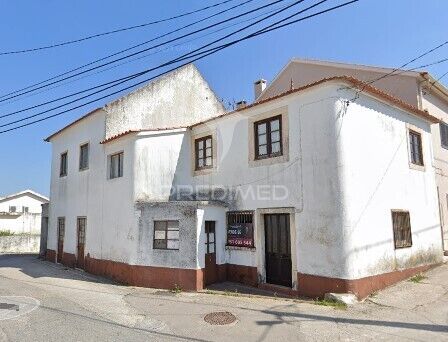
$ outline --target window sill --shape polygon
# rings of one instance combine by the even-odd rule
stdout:
[[[79,171],[80,172],[89,170],[89,168],[87,167],[85,168],[80,168]]]
[[[255,247],[251,247],[235,246],[225,246],[225,249],[228,250],[239,250],[255,252],[256,250],[256,248]]]
[[[409,168],[414,170],[423,171],[424,173],[425,169],[425,165],[421,165],[415,164],[411,162],[409,164]]]

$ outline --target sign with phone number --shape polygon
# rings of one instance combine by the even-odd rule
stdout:
[[[233,224],[228,226],[227,235],[227,246],[253,247],[253,223],[239,223],[237,224]]]

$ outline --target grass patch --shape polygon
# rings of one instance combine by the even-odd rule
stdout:
[[[422,274],[418,274],[414,276],[410,278],[409,277],[409,281],[415,283],[419,283],[423,281],[423,280],[427,278],[427,277]]]
[[[0,237],[3,236],[13,236],[14,234],[15,233],[8,231],[10,230],[0,230]]]
[[[177,284],[176,283],[173,289],[171,289],[172,294],[173,293],[178,294],[182,292],[182,288]]]
[[[225,296],[231,296],[238,297],[239,295],[238,291],[237,290],[236,288],[234,291],[225,290],[224,293]]]
[[[347,309],[347,305],[344,303],[330,300],[324,299],[317,299],[313,302],[317,305],[331,307],[335,307],[333,308],[341,310],[345,310]]]

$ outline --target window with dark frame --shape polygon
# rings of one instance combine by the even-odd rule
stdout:
[[[87,220],[86,217],[78,217],[77,219],[78,237],[78,245],[85,245],[85,238],[86,224]]]
[[[17,209],[16,210],[16,206],[9,206],[9,212],[11,213],[15,213]]]
[[[28,213],[29,211],[29,207],[25,206],[22,207],[22,212],[24,213]]]
[[[88,169],[89,165],[89,144],[87,143],[80,146],[79,168],[79,170],[84,170]]]
[[[58,241],[62,241],[64,240],[65,230],[65,217],[59,217],[58,220]]]
[[[244,247],[248,247],[253,248],[254,246],[253,213],[253,211],[233,211],[231,212],[227,212],[227,246]]]
[[[206,237],[205,244],[205,253],[207,254],[212,253],[216,253],[216,243],[215,238],[216,240],[215,229],[215,221],[205,221],[205,233]]]
[[[179,250],[179,221],[154,221],[154,230],[153,249]]]
[[[60,159],[60,177],[66,176],[67,174],[67,158],[68,154],[69,153],[65,152],[61,154]]]
[[[207,137],[202,137],[195,140],[195,162],[196,170],[211,168],[213,167],[213,153],[212,140],[212,136],[205,136]]]
[[[255,155],[256,159],[260,159],[281,156],[283,152],[282,143],[282,123],[281,116],[282,115],[255,122],[254,124],[255,134]]]
[[[412,164],[422,166],[424,165],[423,161],[422,142],[421,134],[412,130],[409,130],[410,155]]]
[[[109,178],[112,179],[116,178],[124,176],[123,175],[123,159],[124,155],[123,152],[121,152],[111,155],[110,156],[110,167]]]
[[[441,146],[446,149],[448,149],[448,124],[441,122],[440,125],[440,130]]]
[[[405,211],[392,211],[393,231],[394,237],[394,241],[395,249],[410,247],[412,246],[412,237],[410,220],[410,216],[409,212]]]

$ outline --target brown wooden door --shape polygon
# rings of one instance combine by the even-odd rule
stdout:
[[[62,262],[63,250],[64,239],[65,231],[65,218],[58,218],[58,233],[57,252],[57,262],[60,263]]]
[[[204,276],[205,280],[204,281],[205,285],[213,284],[218,281],[218,272],[216,262],[216,244],[215,225],[215,221],[205,221],[205,232],[206,236],[205,245],[205,267]]]
[[[289,214],[269,214],[264,216],[265,226],[265,250],[266,272],[266,282],[268,283],[291,287],[292,275],[291,249],[290,232],[290,225]]]
[[[86,218],[78,218],[77,221],[77,267],[83,269],[84,269],[85,247],[85,240],[86,222]]]

